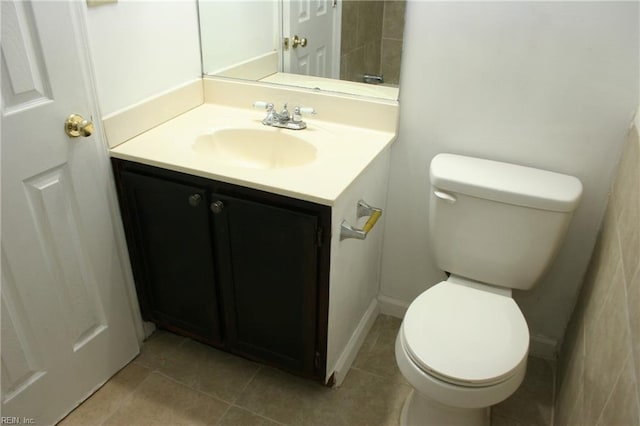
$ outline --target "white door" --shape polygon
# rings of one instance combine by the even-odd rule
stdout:
[[[2,241],[1,334],[2,416],[17,416],[23,425],[25,417],[40,425],[55,423],[136,355],[139,350],[132,313],[126,292],[124,272],[116,242],[107,151],[96,136],[71,138],[63,130],[64,119],[72,113],[98,118],[90,94],[82,3],[72,1],[2,1],[2,39],[1,209]]]
[[[330,78],[339,78],[340,20],[340,3],[336,0],[285,0],[283,6],[283,36],[289,38],[289,46],[283,50],[283,72]],[[306,40],[306,46],[294,43],[295,35],[300,40]]]

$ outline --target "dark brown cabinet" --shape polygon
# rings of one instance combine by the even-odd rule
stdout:
[[[326,359],[330,233],[330,207],[118,159],[112,159],[132,266],[143,317],[162,327],[187,335],[219,348],[309,377],[324,380]]]
[[[213,244],[209,226],[209,210],[206,203],[207,195],[206,188],[156,178],[134,172],[122,171],[120,175],[120,199],[126,216],[129,250],[139,297],[146,319],[159,325],[183,330],[209,343],[218,344],[222,342],[218,298],[215,285],[216,275],[213,260]]]

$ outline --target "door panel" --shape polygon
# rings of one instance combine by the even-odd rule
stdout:
[[[129,172],[121,172],[127,202],[126,213],[131,220],[129,231],[133,237],[138,257],[137,264],[143,268],[134,271],[138,284],[144,287],[143,310],[150,320],[166,325],[175,325],[214,344],[222,342],[218,315],[218,302],[215,289],[215,272],[213,268],[213,248],[209,228],[209,212],[206,189],[199,187]]]
[[[5,254],[3,249],[2,254],[2,314],[1,319],[2,347],[2,390],[3,400],[12,400],[24,389],[29,387],[33,389],[44,387],[41,379],[46,373],[41,350],[34,331],[23,301],[19,293],[12,273],[6,260]],[[42,389],[37,393],[42,394]]]
[[[43,58],[43,52],[38,40],[33,33],[37,30],[31,5],[27,2],[19,2],[9,1],[3,3],[2,12],[2,22],[3,26],[2,37],[3,41],[2,54],[6,60],[2,64],[2,89],[4,108],[5,113],[23,110],[29,106],[35,107],[44,102],[51,100],[52,96]]]
[[[332,0],[289,0],[284,2],[284,36],[292,40],[295,34],[307,40],[307,45],[294,48],[291,46],[283,52],[284,72],[330,78],[339,78],[339,61],[340,29],[336,31],[338,10],[341,7],[339,3]]]
[[[228,332],[228,344],[232,351],[274,362],[283,367],[312,375],[314,371],[314,359],[316,340],[318,272],[318,254],[316,242],[318,218],[313,215],[246,200],[214,194],[211,199],[224,202],[224,210],[215,216],[215,238],[218,243],[219,264]]]
[[[73,188],[67,164],[48,171],[24,181],[24,186],[31,213],[31,226],[38,230],[39,242],[46,264],[47,273],[52,277],[56,277],[53,292],[59,297],[61,305],[66,305],[63,318],[66,323],[66,330],[75,351],[79,349],[107,327],[103,307],[98,297],[94,272],[85,256],[86,246],[82,243],[80,232],[77,226],[79,218],[76,195]]]
[[[116,240],[109,192],[110,179],[107,151],[96,137],[70,139],[63,130],[64,119],[73,112],[91,117],[94,103],[90,100],[83,33],[77,23],[82,19],[82,4],[69,1],[46,2],[4,1],[2,5],[2,154],[1,158],[2,228],[2,415],[32,418],[38,424],[54,424],[135,356],[139,351],[130,303],[126,293],[126,280]]]

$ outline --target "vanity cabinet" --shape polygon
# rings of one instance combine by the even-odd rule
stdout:
[[[216,271],[213,261],[213,237],[209,230],[209,211],[206,203],[207,187],[189,182],[173,181],[122,169],[119,174],[119,194],[128,241],[129,251],[141,306],[146,319],[168,328],[181,330],[210,344],[220,344],[222,340],[218,295],[216,289]]]
[[[112,159],[123,221],[139,300],[143,318],[160,326],[245,357],[271,364],[298,374],[324,381],[326,367],[331,209],[326,206],[119,159]]]

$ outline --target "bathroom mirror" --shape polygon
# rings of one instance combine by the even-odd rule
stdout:
[[[236,78],[397,100],[406,4],[404,0],[198,0],[203,75]]]

